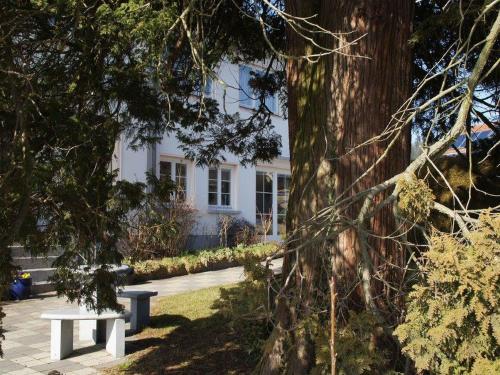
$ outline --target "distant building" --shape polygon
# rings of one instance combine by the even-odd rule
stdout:
[[[493,137],[495,133],[492,129],[485,124],[478,124],[471,127],[470,142],[475,142],[480,140],[484,140]],[[448,156],[457,155],[456,148],[461,154],[466,154],[467,140],[468,135],[464,131],[455,141],[452,145],[457,148],[451,147],[444,153]]]
[[[126,138],[122,137],[116,146],[113,161],[113,168],[118,169],[118,179],[146,182],[146,171],[153,170],[159,178],[169,178],[176,183],[181,196],[197,210],[198,222],[192,233],[188,245],[191,249],[218,245],[217,224],[220,215],[228,215],[240,217],[255,225],[257,230],[262,230],[261,220],[272,221],[267,237],[271,240],[279,240],[285,233],[285,217],[288,200],[290,180],[290,170],[288,138],[288,122],[284,117],[279,106],[277,95],[266,97],[266,106],[273,112],[272,121],[275,129],[281,136],[282,146],[280,156],[269,163],[259,163],[255,166],[242,167],[237,155],[225,154],[226,161],[217,166],[201,168],[185,158],[183,153],[175,136],[165,135],[162,141],[150,148],[136,151],[130,149]],[[205,88],[205,95],[218,100],[222,106],[222,100],[228,113],[240,113],[242,117],[250,117],[258,104],[256,99],[252,96],[249,81],[252,71],[258,74],[265,69],[261,66],[252,64],[240,65],[222,62],[219,69],[218,74],[224,86],[217,82],[210,82]]]

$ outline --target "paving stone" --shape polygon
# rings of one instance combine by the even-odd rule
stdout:
[[[26,346],[29,346],[38,343],[45,343],[50,342],[50,336],[48,335],[42,335],[38,334],[37,336],[27,336],[21,337],[16,339],[16,342]]]
[[[89,375],[98,373],[98,370],[117,365],[124,362],[126,358],[114,359],[104,349],[103,345],[94,346],[87,342],[78,342],[79,321],[74,324],[74,352],[71,357],[60,361],[54,361],[50,359],[50,322],[39,319],[41,312],[48,309],[56,309],[76,306],[68,303],[63,299],[51,294],[40,298],[31,299],[13,302],[6,302],[3,306],[6,316],[3,320],[3,324],[6,331],[6,339],[3,344],[5,357],[0,363],[0,375],[7,374],[17,371],[25,371],[16,375],[47,374],[54,369],[68,375]],[[128,286],[124,289],[135,290],[151,290],[158,291],[158,296],[152,298],[152,306],[159,298],[214,286],[238,282],[243,280],[243,270],[241,266],[229,269],[188,275],[161,280],[155,280],[144,284]],[[126,337],[126,341],[132,341],[134,337]],[[129,301],[125,300],[125,305],[129,307]]]
[[[17,348],[8,350],[4,350],[4,357],[7,359],[12,359],[30,355],[30,354],[34,352],[32,348],[24,346]]]
[[[49,370],[57,370],[58,368],[62,368],[63,366],[55,362],[50,362],[52,363],[47,363],[45,364],[33,367],[32,368],[33,370],[43,372]]]
[[[11,371],[20,370],[26,368],[22,365],[8,360],[6,360],[0,365],[2,372],[6,373]]]
[[[50,356],[50,352],[45,352],[41,351],[43,352],[39,352],[32,355],[30,356],[36,359],[49,358]]]
[[[25,366],[26,363],[31,361],[32,359],[31,357],[27,356],[19,356],[21,357],[16,357],[11,360],[14,362]]]
[[[113,359],[112,361],[95,366],[95,368],[100,369],[110,368],[111,367],[124,363],[126,359],[126,356],[125,358],[117,359]]]
[[[19,370],[11,371],[6,374],[10,375],[35,375],[40,374],[39,372],[28,368],[26,368]]]
[[[2,346],[3,350],[17,348],[15,347],[20,347],[23,345],[17,342],[9,341],[4,341],[2,344]]]
[[[67,375],[90,375],[97,374],[98,372],[98,371],[92,368],[85,368],[83,369],[72,371],[66,374]]]
[[[40,364],[45,364],[54,362],[55,361],[51,359],[49,354],[49,357],[39,359]]]
[[[25,363],[24,362],[24,366],[29,367],[27,368],[32,367],[45,364],[42,361],[32,358],[32,360]]]
[[[57,369],[62,372],[65,373],[69,372],[84,369],[89,367],[85,366],[82,364],[75,363],[73,362],[74,363],[70,363],[60,366],[62,365],[57,364]]]
[[[35,348],[47,348],[47,340],[46,342],[42,342],[34,344],[29,345],[30,347]],[[50,336],[48,336],[49,342],[50,340]]]

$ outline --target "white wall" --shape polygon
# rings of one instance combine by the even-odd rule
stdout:
[[[132,150],[129,146],[129,142],[122,135],[115,148],[116,159],[112,166],[118,170],[118,178],[130,181],[131,182],[146,182],[147,160],[148,151],[146,148],[142,148],[136,151]]]
[[[232,205],[230,210],[219,210],[208,206],[208,168],[197,167],[193,161],[184,160],[184,155],[175,136],[165,135],[160,143],[156,147],[157,175],[159,175],[159,161],[166,160],[181,162],[187,166],[187,200],[193,204],[198,213],[198,224],[193,233],[199,235],[216,234],[217,222],[220,215],[224,213],[243,217],[251,223],[255,223],[255,196],[256,170],[264,170],[279,173],[289,173],[288,122],[279,114],[272,117],[276,132],[280,133],[282,142],[281,157],[270,163],[260,164],[256,166],[242,167],[237,156],[228,153],[224,154],[226,161],[220,166],[230,168],[232,172],[231,185],[231,201]],[[223,104],[229,114],[239,112],[242,118],[250,117],[253,111],[239,106],[239,94],[238,90],[239,66],[222,61],[219,71],[219,80],[212,83],[212,97],[218,100],[222,108]],[[115,154],[118,161],[114,164],[120,169],[119,178],[128,180],[145,182],[145,174],[148,164],[148,150],[144,149],[133,151],[129,148],[126,140],[122,138],[118,145]],[[274,229],[273,233],[277,233],[276,226],[276,220],[274,220]],[[271,239],[278,239],[278,236],[267,236]],[[276,202],[274,202],[274,210],[276,210]]]

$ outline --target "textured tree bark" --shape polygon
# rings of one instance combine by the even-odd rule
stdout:
[[[368,58],[349,57],[338,54],[333,55],[331,116],[334,124],[337,147],[336,155],[343,156],[354,147],[382,133],[409,94],[411,57],[408,41],[411,33],[412,13],[412,2],[407,0],[377,1],[338,1],[333,14],[335,31],[356,31],[366,36],[349,49],[349,54],[364,56]],[[345,192],[351,196],[389,178],[402,171],[409,164],[410,146],[410,134],[408,128],[381,162],[365,177],[353,186],[352,185],[386,150],[388,142],[383,140],[361,148],[345,157],[341,157],[335,165],[335,192],[337,196]],[[376,236],[371,236],[368,241],[373,271],[390,282],[398,279],[397,268],[388,269],[388,264],[404,265],[403,252],[396,242],[382,237],[395,235],[396,223],[389,206],[376,214],[367,227]],[[359,237],[353,228],[339,235],[337,243],[338,259],[337,264],[338,282],[345,294],[357,280],[357,267],[359,263]],[[380,283],[373,283],[372,295],[389,297],[389,291]],[[356,217],[360,208],[356,203],[341,213],[351,219]],[[380,203],[385,197],[380,195],[374,198],[374,204]],[[385,305],[383,298],[378,298],[377,305]]]
[[[391,117],[407,98],[410,85],[410,52],[408,41],[411,32],[412,6],[411,0],[287,0],[286,13],[301,17],[319,15],[312,20],[331,32],[345,33],[339,40],[324,34],[309,34],[321,45],[336,48],[342,43],[365,34],[357,43],[337,53],[322,57],[314,64],[302,59],[289,59],[287,65],[289,132],[291,159],[291,187],[287,220],[287,231],[291,233],[299,228],[318,211],[331,204],[342,194],[349,197],[402,171],[409,161],[410,149],[409,130],[404,133],[383,161],[358,183],[351,186],[385,151],[388,142],[378,142],[345,155],[354,147],[380,134],[391,121]],[[276,315],[277,326],[268,342],[259,369],[261,374],[273,374],[284,370],[291,374],[306,374],[314,365],[315,355],[311,332],[302,323],[314,313],[319,292],[328,288],[328,283],[322,262],[323,257],[335,251],[338,300],[342,299],[359,282],[358,269],[360,258],[359,239],[355,228],[345,231],[334,242],[321,245],[306,245],[315,231],[314,226],[303,231],[294,233],[290,248],[305,244],[301,251],[288,253],[284,258],[283,275],[293,273],[284,295],[278,302]],[[397,265],[402,264],[403,254],[394,242],[379,237],[389,236],[394,233],[396,224],[390,209],[383,209],[366,225],[376,236],[369,238],[370,255],[374,271],[397,280],[394,270],[385,269],[387,262]],[[321,51],[289,28],[288,35],[289,55],[296,56],[310,55]],[[362,288],[355,288],[349,299],[349,308],[363,308]],[[356,218],[360,205],[351,205],[339,213],[347,219]],[[373,295],[378,296],[377,301],[383,301],[382,295],[390,296],[381,283],[373,284]],[[376,197],[374,203],[380,202],[384,197]]]

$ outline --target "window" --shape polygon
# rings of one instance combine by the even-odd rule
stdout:
[[[226,168],[216,168],[212,167],[209,168],[208,185],[208,205],[212,206],[231,207],[231,170]]]
[[[175,163],[175,181],[177,188],[177,197],[181,199],[181,200],[185,200],[186,196],[187,184],[187,168],[185,164]]]
[[[167,178],[171,180],[172,180],[172,162],[160,161],[160,180],[163,180]]]
[[[186,196],[187,188],[187,165],[177,162],[169,161],[160,161],[160,181],[167,178],[174,182],[176,186],[176,190],[174,193],[174,197],[181,200],[185,200]]]
[[[256,174],[256,220],[257,230],[262,234],[270,234],[273,230],[273,175],[272,173],[257,171]]]
[[[194,95],[199,96],[201,96],[201,90],[203,90],[203,93],[205,97],[210,97],[212,94],[212,88],[213,86],[212,79],[208,77],[206,77],[205,85],[201,88],[202,83],[201,80],[198,80],[195,85],[195,88]]]
[[[210,168],[209,170],[208,189],[208,204],[210,205],[217,206],[218,204],[218,170],[214,168]]]
[[[239,66],[239,84],[240,88],[239,95],[240,106],[252,109],[257,109],[259,106],[259,95],[250,85],[251,79],[255,76],[263,76],[265,73],[262,71],[256,69],[252,69],[247,66]],[[277,112],[275,95],[268,95],[265,99],[265,105],[271,112],[275,113]]]
[[[277,181],[277,211],[278,235],[286,235],[286,215],[289,197],[290,183],[290,176],[286,175],[278,174]]]
[[[239,66],[239,84],[240,88],[239,95],[240,106],[243,106],[249,108],[254,108],[255,106],[251,88],[249,84],[250,77],[250,69],[245,66]]]
[[[212,92],[212,81],[211,79],[207,77],[204,87],[204,95],[207,96],[211,96]]]
[[[255,213],[256,221],[256,228],[259,234],[275,235],[284,236],[286,233],[286,216],[290,190],[290,175],[286,174],[281,174],[276,172],[256,171],[256,209]]]
[[[231,183],[231,171],[227,169],[221,169],[220,172],[221,188],[221,192],[220,205],[223,206],[230,206],[231,204],[231,195],[230,191]]]

